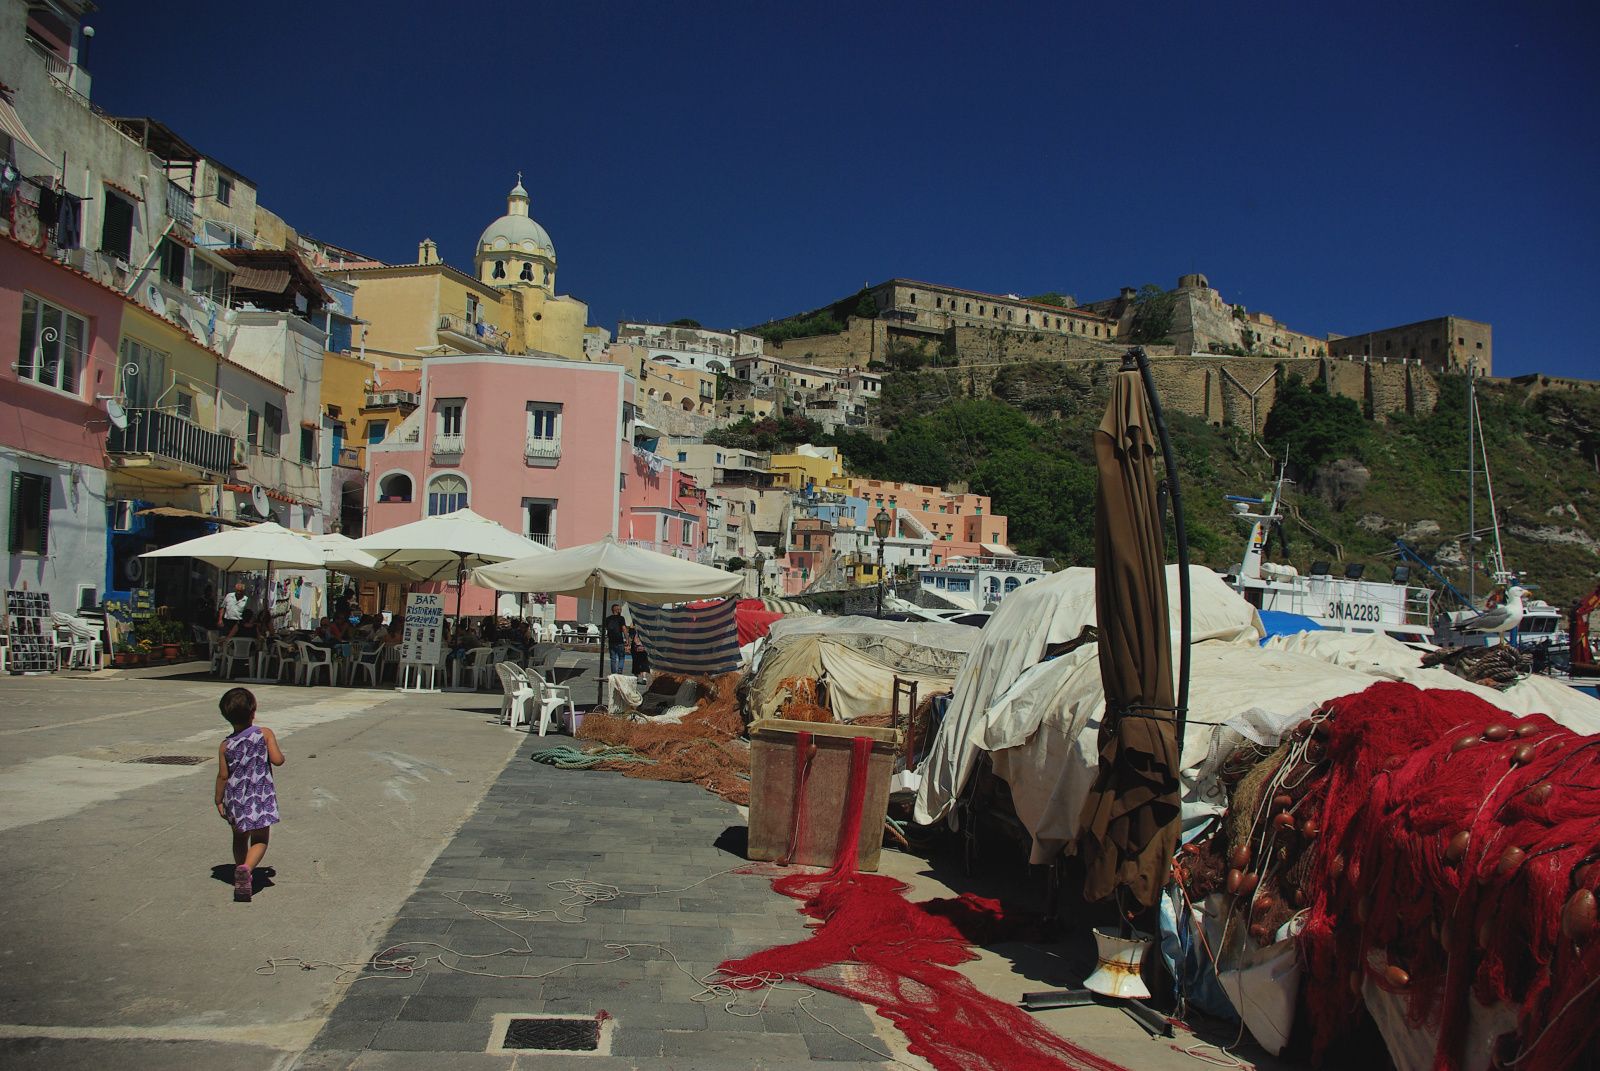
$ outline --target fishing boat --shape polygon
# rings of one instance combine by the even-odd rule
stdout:
[[[1286,479],[1281,466],[1271,499],[1229,495],[1236,517],[1251,524],[1242,559],[1225,577],[1228,583],[1258,610],[1294,614],[1307,618],[1323,629],[1353,633],[1383,633],[1409,643],[1428,643],[1433,635],[1433,592],[1427,587],[1409,584],[1410,567],[1397,566],[1390,581],[1366,579],[1364,564],[1350,563],[1335,576],[1329,562],[1313,562],[1309,574],[1303,576],[1294,566],[1266,561],[1267,542],[1274,531],[1280,531],[1284,515],[1283,492]]]

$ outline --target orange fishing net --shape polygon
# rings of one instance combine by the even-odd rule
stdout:
[[[779,717],[788,720],[831,723],[835,721],[834,715],[821,701],[818,682],[815,678],[798,676],[781,679],[778,683],[779,689],[789,692],[789,697],[777,712]]]
[[[696,708],[676,724],[632,720],[598,713],[586,717],[578,733],[578,739],[628,748],[653,762],[610,761],[599,764],[596,769],[614,770],[634,778],[699,784],[733,804],[749,804],[749,746],[739,739],[744,729],[737,693],[742,675],[736,672],[713,678],[694,678],[704,692]]]

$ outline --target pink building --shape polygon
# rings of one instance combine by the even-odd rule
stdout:
[[[706,492],[698,486],[694,478],[657,455],[636,446],[624,464],[621,482],[621,508],[618,537],[634,545],[704,564],[711,564],[711,549],[708,544]]]
[[[0,377],[0,489],[9,523],[4,586],[49,593],[53,609],[71,612],[85,600],[96,601],[106,579],[107,545],[106,437],[110,423],[102,397],[115,394],[123,312],[130,299],[8,237],[0,240],[0,338],[12,340]]]
[[[552,549],[582,545],[609,535],[690,557],[705,545],[705,497],[673,468],[636,455],[632,444],[635,383],[620,366],[537,357],[474,354],[425,358],[421,365],[418,408],[367,450],[369,470],[366,532],[377,532],[428,516],[467,507]],[[471,615],[493,612],[492,592],[467,586],[461,612]],[[577,617],[576,603],[562,599],[556,617]]]

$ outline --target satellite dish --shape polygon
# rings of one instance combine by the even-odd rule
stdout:
[[[251,504],[257,514],[263,516],[270,516],[270,503],[265,489],[259,485],[254,485],[251,490]]]
[[[106,401],[106,412],[112,426],[119,430],[125,429],[128,425],[128,416],[125,408],[120,402],[113,398]]]

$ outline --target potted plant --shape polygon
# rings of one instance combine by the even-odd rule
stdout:
[[[164,617],[157,620],[158,639],[163,649],[164,658],[169,662],[178,662],[181,656],[181,643],[183,635],[183,626],[181,622],[169,617]]]

